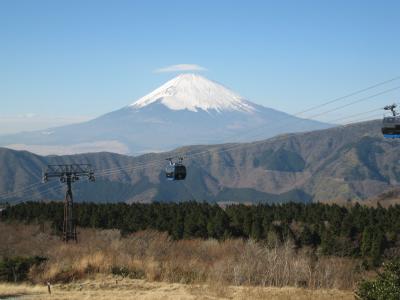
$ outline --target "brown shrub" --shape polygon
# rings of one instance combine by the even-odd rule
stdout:
[[[352,289],[360,276],[356,271],[358,262],[350,259],[334,257],[319,257],[306,249],[298,251],[290,241],[280,245],[263,244],[250,240],[234,239],[222,241],[211,240],[187,240],[173,241],[167,234],[154,231],[141,231],[123,238],[117,230],[80,229],[78,243],[63,244],[57,237],[52,235],[49,227],[41,228],[32,225],[6,224],[0,222],[0,257],[19,255],[29,256],[38,255],[48,257],[47,262],[31,269],[30,278],[32,282],[39,283],[48,281],[55,282],[66,282],[97,273],[114,274],[124,277],[139,278],[144,277],[148,280],[187,283],[202,283],[206,282],[217,290],[220,285],[273,286],[293,286],[313,288],[327,288]]]

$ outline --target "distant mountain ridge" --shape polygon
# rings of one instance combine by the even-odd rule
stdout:
[[[183,74],[169,81],[157,89],[132,104],[94,119],[87,122],[54,128],[41,131],[27,132],[0,137],[0,146],[6,146],[13,149],[22,149],[41,154],[64,154],[105,151],[114,152],[122,154],[137,154],[167,151],[186,145],[253,141],[256,135],[258,139],[268,138],[283,133],[307,131],[331,127],[331,125],[316,121],[298,118],[285,113],[250,102],[234,92],[223,86],[202,76],[193,74]]]
[[[202,146],[188,146],[165,153],[154,153],[133,157],[110,153],[94,153],[66,156],[53,156],[43,157],[26,152],[0,148],[0,175],[3,179],[0,183],[0,194],[15,191],[40,181],[41,168],[48,163],[91,163],[96,169],[97,179],[96,183],[81,182],[74,185],[77,201],[118,202],[185,201],[189,200],[235,202],[330,201],[341,199],[364,199],[371,198],[398,187],[400,180],[400,166],[398,156],[400,152],[400,141],[384,139],[380,134],[380,121],[371,121],[347,126],[310,132],[284,135],[262,141],[244,144],[229,144]],[[164,177],[165,157],[183,154],[187,157],[185,161],[188,171],[187,181],[182,182],[167,182]],[[56,182],[45,185],[40,185],[27,195],[18,194],[8,201],[63,199],[63,187]],[[107,169],[118,170],[115,172],[101,173]],[[50,188],[42,197],[39,192]],[[51,188],[53,183],[57,190]]]

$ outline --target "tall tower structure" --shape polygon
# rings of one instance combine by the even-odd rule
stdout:
[[[85,177],[89,179],[89,181],[93,182],[95,181],[94,172],[90,164],[70,164],[66,165],[48,165],[46,169],[43,173],[43,182],[46,182],[52,178],[59,178],[60,182],[67,184],[67,190],[65,195],[64,208],[63,233],[62,240],[67,243],[71,240],[77,242],[77,237],[76,226],[73,211],[73,204],[72,183],[76,181],[80,180],[81,177]]]

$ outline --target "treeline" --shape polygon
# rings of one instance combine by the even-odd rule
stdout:
[[[126,203],[110,204],[79,203],[74,206],[77,226],[107,229],[119,229],[123,235],[142,230],[151,229],[168,232],[174,239],[205,238],[225,239],[230,238],[251,238],[262,242],[273,243],[281,243],[289,239],[298,247],[309,246],[319,253],[325,255],[349,256],[363,258],[368,265],[377,265],[382,261],[384,254],[389,257],[397,255],[400,250],[400,206],[396,205],[386,209],[379,206],[375,208],[358,205],[348,208],[336,205],[290,203],[279,205],[230,205],[223,209],[214,204],[191,202],[179,203],[125,204]],[[63,203],[55,202],[48,203],[28,202],[12,206],[7,206],[1,213],[1,221],[20,221],[30,223],[34,222],[41,223],[50,221],[55,230],[61,230],[63,218]]]

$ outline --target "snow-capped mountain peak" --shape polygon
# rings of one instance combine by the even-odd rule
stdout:
[[[169,81],[148,95],[130,105],[103,115],[83,123],[47,129],[52,134],[44,134],[43,130],[0,137],[0,145],[20,150],[24,149],[44,154],[57,154],[91,152],[107,151],[136,154],[142,153],[166,151],[186,145],[195,145],[218,144],[230,142],[248,142],[274,136],[282,133],[306,131],[330,127],[330,125],[310,120],[301,119],[273,109],[252,103],[222,85],[198,75],[190,74],[183,74]],[[287,126],[272,126],[286,119]],[[257,131],[257,136],[248,135],[257,128],[265,128]],[[65,148],[65,140],[69,140],[69,146]]]
[[[182,74],[167,82],[149,94],[141,98],[129,106],[134,109],[140,109],[154,103],[160,103],[172,110],[187,110],[196,112],[200,109],[206,111],[214,110],[220,112],[227,110],[231,111],[252,112],[256,110],[251,104],[239,95],[218,83],[196,74]]]

